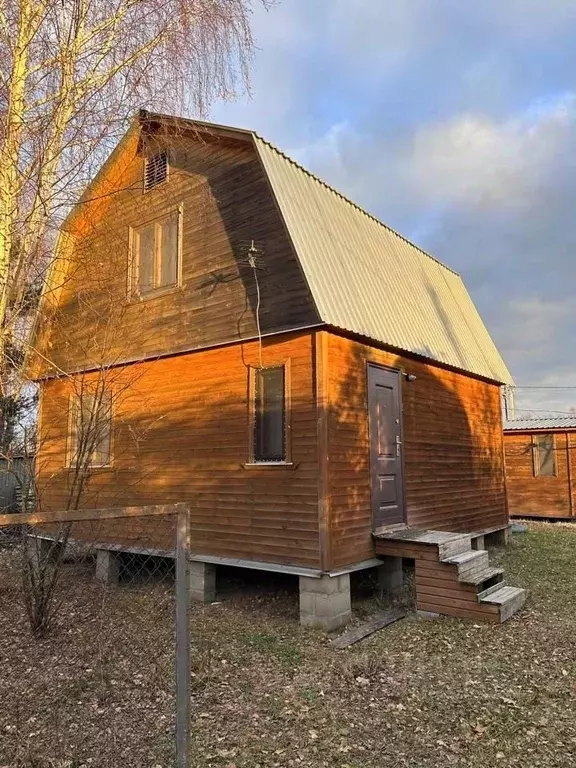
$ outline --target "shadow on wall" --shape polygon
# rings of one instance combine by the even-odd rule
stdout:
[[[243,142],[224,140],[179,137],[172,162],[175,170],[189,183],[194,184],[199,205],[189,216],[196,217],[197,236],[194,247],[197,266],[205,260],[201,274],[189,284],[190,291],[204,308],[208,306],[218,307],[224,300],[235,309],[235,336],[239,338],[256,335],[255,315],[258,307],[261,332],[268,333],[291,327],[301,327],[318,322],[318,317],[266,177],[252,146],[247,147]],[[254,243],[254,267],[250,262],[248,250]],[[220,249],[218,262],[213,259],[215,243]],[[219,162],[214,161],[220,154],[227,157]]]
[[[162,359],[117,370],[118,380],[109,383],[113,390],[122,380],[123,396],[115,404],[113,466],[94,470],[80,500],[83,508],[174,503],[189,500],[194,506],[192,525],[195,551],[220,555],[318,567],[318,508],[316,419],[311,365],[311,337],[304,335],[263,343],[264,365],[291,361],[291,439],[293,468],[244,468],[250,457],[248,365],[258,364],[258,344],[252,343]],[[43,403],[43,425],[39,464],[39,495],[46,510],[64,508],[71,475],[64,465],[67,430],[68,382],[51,383],[48,397]],[[128,386],[127,376],[133,376],[133,387]]]
[[[431,365],[373,349],[357,343],[332,337],[330,351],[332,397],[329,420],[330,464],[330,488],[332,523],[332,553],[335,564],[341,565],[359,558],[355,553],[362,552],[365,557],[372,556],[371,530],[370,451],[367,409],[367,361],[394,368],[416,375],[416,381],[409,382],[402,376],[405,502],[408,525],[420,528],[467,531],[505,525],[506,511],[499,387]]]

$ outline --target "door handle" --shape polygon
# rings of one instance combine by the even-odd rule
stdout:
[[[396,439],[396,456],[399,457],[400,457],[400,448],[403,443],[402,442],[400,439],[400,438],[397,434]]]

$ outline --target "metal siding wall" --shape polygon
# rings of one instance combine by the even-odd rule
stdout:
[[[27,485],[27,481],[30,475],[30,465],[31,459],[26,459],[21,457],[17,457],[10,461],[3,458],[0,459],[0,512],[16,512],[20,511],[17,501],[17,488],[19,484]]]

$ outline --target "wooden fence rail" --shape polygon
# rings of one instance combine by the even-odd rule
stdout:
[[[33,525],[46,523],[63,522],[98,521],[108,519],[176,514],[189,511],[190,505],[186,503],[173,504],[96,509],[67,510],[51,512],[8,514],[0,515],[0,527],[20,525]]]

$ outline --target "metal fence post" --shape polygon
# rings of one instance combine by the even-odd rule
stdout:
[[[190,533],[189,507],[187,505],[178,512],[177,521],[176,589],[176,708],[176,742],[177,764],[178,768],[189,768],[190,730],[190,627],[189,604],[189,555]]]

